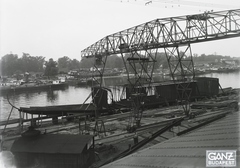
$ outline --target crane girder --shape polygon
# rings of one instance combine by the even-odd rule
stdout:
[[[240,37],[240,9],[236,9],[234,10],[229,10],[217,12],[207,12],[200,14],[182,16],[176,17],[172,17],[160,19],[153,20],[145,23],[107,36],[98,41],[85,49],[81,51],[81,57],[106,56],[114,54],[125,53],[136,51],[146,50],[159,48],[174,47],[195,43],[222,39],[236,37]]]

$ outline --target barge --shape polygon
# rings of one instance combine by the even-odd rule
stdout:
[[[20,92],[31,91],[47,89],[63,89],[67,87],[67,83],[59,81],[52,81],[48,83],[47,83],[27,82],[29,83],[13,84],[1,83],[0,86],[0,93],[1,93],[5,94],[3,93]]]
[[[131,92],[131,87],[128,85],[124,85],[121,91],[121,98],[114,98],[113,92],[111,89],[97,86],[92,88],[92,92],[87,99],[93,98],[89,104],[85,102],[81,104],[64,105],[50,106],[42,106],[20,107],[18,112],[27,114],[36,115],[42,115],[38,118],[49,116],[61,116],[63,117],[73,115],[96,115],[98,116],[107,115],[124,112],[132,110],[132,104],[133,102]],[[152,109],[166,106],[177,105],[181,105],[181,102],[178,101],[179,97],[176,87],[179,83],[175,83],[171,81],[164,82],[154,83],[150,86],[142,86],[140,92],[144,95],[140,107],[141,110]],[[190,100],[193,101],[207,97],[211,97],[216,96],[219,92],[219,84],[217,78],[196,78],[196,81],[181,83],[188,85],[191,90],[191,95]],[[20,115],[24,117],[24,114]]]

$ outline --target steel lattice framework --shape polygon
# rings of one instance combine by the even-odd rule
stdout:
[[[235,10],[229,10],[225,11],[182,16],[176,17],[172,17],[161,19],[157,19],[134,27],[109,35],[105,37],[83,50],[82,49],[81,55],[83,56],[108,55],[122,53],[127,53],[131,51],[135,51],[147,49],[174,47],[185,44],[202,42],[207,41],[222,39],[240,36],[240,8]]]
[[[128,75],[128,81],[131,86],[131,90],[133,105],[133,120],[140,122],[141,118],[141,103],[144,97],[149,93],[146,92],[144,96],[141,90],[144,89],[143,84],[150,86],[152,80],[153,68],[149,72],[149,68],[154,66],[159,48],[163,48],[168,62],[170,73],[175,84],[179,95],[178,95],[185,112],[188,116],[189,110],[189,98],[192,92],[189,86],[191,80],[195,78],[194,66],[190,44],[195,43],[236,37],[240,37],[240,9],[217,12],[207,12],[200,14],[172,17],[162,19],[158,19],[130,28],[105,37],[88,47],[81,52],[82,57],[95,57],[97,62],[101,62],[105,65],[107,57],[114,54],[121,54],[127,71],[128,73],[131,68],[136,76],[133,81]],[[124,53],[129,53],[129,57],[126,61],[124,58]],[[139,73],[139,67],[137,64],[141,66],[141,70]],[[102,77],[103,72],[100,73]]]

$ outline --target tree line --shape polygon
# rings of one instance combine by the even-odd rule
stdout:
[[[21,57],[20,56],[19,58],[17,54],[7,54],[3,56],[0,60],[0,67],[1,75],[6,76],[11,76],[15,74],[23,74],[26,72],[40,73],[45,75],[48,76],[53,76],[57,74],[62,70],[62,71],[66,70],[77,69],[80,67],[80,61],[79,61],[75,59],[72,60],[66,56],[60,58],[56,61],[55,61],[51,58],[47,61],[46,62],[45,57],[41,56],[31,56],[31,55],[27,53],[23,53]]]
[[[44,71],[44,67],[43,66],[45,62],[45,58],[42,56],[31,56],[27,53],[23,53],[22,57],[20,59],[17,54],[8,54],[2,57],[0,61],[1,67],[2,75],[6,75],[9,76],[15,74],[20,74],[26,72],[42,72]]]
[[[76,59],[71,59],[67,56],[60,57],[56,62],[51,58],[46,61],[44,56],[32,56],[27,53],[23,53],[21,57],[16,54],[7,54],[1,58],[0,63],[1,70],[1,74],[5,76],[10,76],[14,74],[21,74],[27,72],[31,72],[42,73],[47,76],[53,76],[59,73],[66,73],[72,70],[93,67],[95,58],[82,58],[80,62]],[[106,64],[106,68],[118,68],[120,69],[125,68],[123,59],[126,61],[127,58],[130,57],[130,54],[125,54],[123,58],[121,56],[114,55],[107,57]],[[193,61],[196,62],[209,62],[207,63],[213,62],[217,59],[233,59],[229,56],[224,56],[212,54],[213,55],[207,55],[203,54],[199,56],[197,54],[193,54]],[[154,69],[164,68],[168,68],[168,64],[167,59],[165,53],[157,53],[155,65],[154,64]],[[137,68],[142,68],[139,64]],[[150,66],[154,63],[149,63]]]

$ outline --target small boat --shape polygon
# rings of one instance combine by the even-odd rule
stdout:
[[[87,80],[87,85],[92,86],[99,84],[98,80],[95,78],[90,78],[88,79]]]
[[[76,85],[79,86],[87,86],[87,79],[86,78],[82,78],[78,80],[77,79]]]

